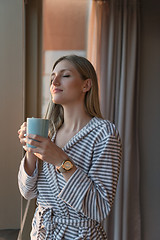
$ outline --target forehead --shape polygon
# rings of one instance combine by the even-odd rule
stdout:
[[[70,62],[67,60],[63,60],[57,64],[53,70],[53,72],[58,72],[67,70],[72,71],[76,71],[76,69],[74,65]]]

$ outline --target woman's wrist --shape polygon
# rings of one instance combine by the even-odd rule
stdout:
[[[36,167],[37,158],[38,157],[34,156],[34,154],[27,152],[26,153],[24,163],[24,168],[27,174],[30,176],[32,175]]]
[[[70,180],[69,179],[72,175],[77,169],[72,160],[67,156],[56,166],[56,169],[58,173],[62,173],[66,181]]]

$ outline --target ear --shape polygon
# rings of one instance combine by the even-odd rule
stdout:
[[[90,79],[86,79],[84,82],[82,91],[84,92],[88,92],[92,86],[92,80]]]

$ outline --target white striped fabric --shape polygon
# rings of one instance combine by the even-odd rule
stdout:
[[[72,160],[77,167],[77,171],[71,176],[68,182],[65,181],[62,174],[57,173],[54,166],[44,161],[40,169],[36,168],[33,176],[28,176],[24,169],[24,159],[22,160],[19,171],[18,180],[21,194],[27,199],[37,198],[37,208],[33,220],[32,226],[31,239],[66,240],[79,239],[94,240],[107,239],[107,236],[100,223],[109,214],[114,200],[119,176],[121,156],[121,143],[118,132],[113,124],[106,120],[103,120],[95,117],[68,142],[63,149]],[[55,137],[53,136],[53,142]]]

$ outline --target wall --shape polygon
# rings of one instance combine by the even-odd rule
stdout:
[[[5,0],[0,2],[0,115],[0,179],[0,229],[19,228],[20,224],[20,196],[17,184],[17,173],[20,160],[22,156],[22,149],[19,143],[17,132],[23,120],[24,102],[24,98],[23,83],[24,75],[23,71],[24,67],[23,42],[23,1],[17,0],[12,1],[10,0]]]
[[[159,138],[160,134],[160,73],[160,4],[159,0],[141,0],[141,46],[140,55],[141,59],[140,86],[140,105],[139,114],[140,122],[139,126],[140,134],[140,153],[141,169],[140,173],[141,187],[141,202],[142,224],[142,240],[159,240],[160,238],[160,175],[160,142]]]

